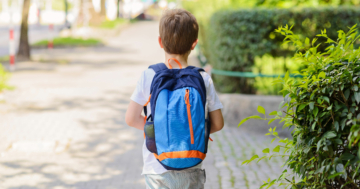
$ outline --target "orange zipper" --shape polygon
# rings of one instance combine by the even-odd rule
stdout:
[[[191,115],[190,105],[189,94],[189,89],[186,89],[186,92],[184,97],[185,103],[187,106],[187,112],[189,125],[191,140],[191,144],[194,144],[194,138],[193,129]]]

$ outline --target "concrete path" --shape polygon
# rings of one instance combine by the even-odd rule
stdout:
[[[51,188],[58,189],[111,189],[115,188],[128,189],[138,189],[145,188],[144,180],[141,175],[142,163],[141,149],[143,141],[143,133],[126,125],[124,119],[126,109],[130,98],[142,71],[151,64],[163,61],[163,53],[157,43],[158,22],[140,22],[129,27],[118,36],[109,41],[106,47],[68,49],[38,50],[33,51],[34,57],[47,63],[26,62],[18,64],[17,69],[11,79],[11,83],[16,89],[4,93],[5,102],[0,104],[0,189],[47,189]],[[236,188],[247,189],[258,188],[267,177],[276,178],[281,172],[280,166],[283,160],[275,159],[274,163],[266,162],[241,166],[241,162],[249,158],[256,153],[260,154],[264,143],[269,143],[269,139],[254,134],[244,133],[239,129],[227,127],[222,131],[212,136],[215,141],[210,143],[210,150],[204,164],[207,174],[206,189],[223,189]],[[52,60],[62,60],[63,64],[52,63]]]

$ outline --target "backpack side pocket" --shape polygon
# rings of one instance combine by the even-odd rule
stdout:
[[[146,123],[144,127],[144,130],[146,138],[146,146],[149,151],[157,154],[157,150],[156,146],[155,137],[154,122],[152,121],[146,121]]]
[[[208,144],[210,135],[211,125],[210,120],[208,117],[205,121],[205,149],[204,153],[206,154],[208,149]]]

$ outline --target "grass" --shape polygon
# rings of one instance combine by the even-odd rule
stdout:
[[[71,37],[57,37],[53,39],[53,43],[54,47],[59,46],[72,46],[76,47],[80,46],[84,47],[88,46],[92,46],[96,45],[101,44],[101,41],[97,39],[92,39],[94,38],[87,39]],[[42,40],[33,44],[32,46],[39,47],[47,46],[48,44],[48,40]]]
[[[117,19],[113,20],[107,20],[102,22],[99,27],[101,28],[108,29],[113,29],[119,25],[124,24],[129,22],[133,23],[131,22],[135,22],[131,20],[130,21],[126,19],[120,18]]]
[[[9,56],[0,56],[0,62],[5,62],[9,61],[10,57],[9,59]]]

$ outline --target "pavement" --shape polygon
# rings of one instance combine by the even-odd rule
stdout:
[[[158,22],[148,21],[136,23],[126,28],[117,36],[106,42],[106,46],[98,47],[63,49],[38,49],[32,51],[33,56],[41,62],[24,62],[17,64],[16,69],[10,80],[10,84],[15,86],[15,90],[3,92],[3,101],[0,106],[0,189],[116,189],[145,189],[145,181],[141,175],[142,165],[142,154],[143,132],[127,126],[124,118],[129,99],[142,72],[151,64],[163,61],[164,55],[157,43],[158,29]],[[209,143],[209,151],[203,165],[207,175],[205,189],[248,189],[259,188],[263,180],[277,178],[282,171],[280,167],[285,160],[275,158],[270,161],[264,161],[257,164],[241,165],[242,161],[250,158],[255,154],[261,155],[264,148],[275,146],[262,134],[247,133],[238,128],[226,126],[222,131],[212,135],[214,142]],[[195,60],[193,54],[191,60]]]

